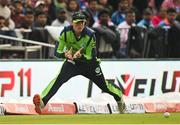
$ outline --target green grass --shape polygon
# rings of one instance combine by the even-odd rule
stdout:
[[[163,113],[152,113],[150,114],[93,114],[95,115],[90,114],[86,114],[68,115],[12,115],[0,116],[0,124],[180,124],[180,113],[171,113],[171,115],[169,118],[165,118],[163,115]]]

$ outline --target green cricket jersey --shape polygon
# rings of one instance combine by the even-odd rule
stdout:
[[[95,35],[93,30],[87,27],[84,28],[81,34],[81,37],[79,38],[77,38],[75,34],[72,26],[69,26],[64,28],[60,35],[59,40],[56,45],[55,52],[55,56],[61,58],[65,57],[64,56],[64,52],[72,48],[72,52],[73,56],[80,48],[83,48],[82,53],[82,58],[79,59],[81,59],[90,60],[94,58],[96,58],[96,54],[95,43],[96,45]]]

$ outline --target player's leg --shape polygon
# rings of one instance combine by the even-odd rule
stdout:
[[[51,98],[58,90],[62,85],[64,83],[74,76],[77,75],[78,75],[77,68],[75,65],[69,62],[65,61],[58,76],[49,83],[49,84],[44,90],[41,94],[41,95],[38,94],[34,95],[33,102],[35,104],[35,108],[36,112],[41,113],[41,109],[46,105]]]
[[[123,95],[121,89],[113,83],[106,81],[102,72],[100,65],[96,62],[95,62],[90,65],[92,66],[86,66],[88,67],[86,73],[85,71],[83,75],[91,80],[104,92],[108,93],[113,96],[115,100],[116,100],[119,107],[120,113],[124,113],[125,108],[125,104],[123,100],[123,96],[122,98]]]

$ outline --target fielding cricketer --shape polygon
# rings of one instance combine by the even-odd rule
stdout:
[[[96,53],[96,40],[94,31],[85,25],[86,21],[86,16],[81,12],[75,12],[72,17],[72,25],[65,27],[64,28],[60,35],[59,40],[56,45],[55,50],[55,56],[59,58],[65,58],[65,60],[63,64],[60,72],[58,76],[53,80],[50,83],[44,90],[41,94],[38,94],[34,95],[33,102],[35,106],[35,109],[37,113],[41,114],[41,111],[45,106],[51,98],[58,90],[61,86],[71,78],[78,75],[81,75],[89,79],[95,83],[102,91],[108,93],[114,97],[114,98],[117,102],[120,113],[124,113],[125,108],[125,104],[123,100],[122,95],[123,95],[120,89],[113,83],[106,81],[102,72],[100,65],[100,61],[97,60]]]

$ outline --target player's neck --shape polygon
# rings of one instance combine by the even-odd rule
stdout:
[[[76,37],[79,38],[81,37],[81,32],[75,32]]]

